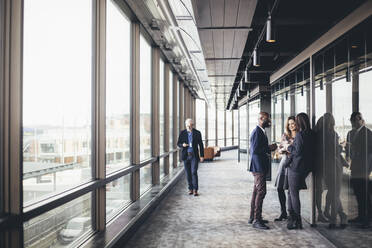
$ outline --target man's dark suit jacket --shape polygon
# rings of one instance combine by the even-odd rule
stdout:
[[[269,157],[270,151],[267,137],[261,128],[257,126],[253,131],[251,134],[250,139],[250,154],[251,158],[250,169],[248,169],[252,172],[268,174],[270,167],[270,159]]]
[[[198,162],[200,160],[199,153],[199,146],[200,148],[200,156],[204,158],[204,148],[200,131],[196,130],[197,129],[192,129],[192,146],[194,154]],[[181,156],[182,160],[186,160],[187,158],[187,151],[188,147],[183,147],[183,143],[189,144],[187,131],[186,129],[182,131],[181,132],[178,139],[177,146],[181,148]]]
[[[351,170],[351,178],[366,178],[370,175],[372,168],[372,131],[366,127],[364,125],[360,130],[354,133],[354,135],[348,134],[348,136],[353,136],[351,139],[351,164],[350,168]]]

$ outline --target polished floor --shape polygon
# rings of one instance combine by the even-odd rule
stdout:
[[[237,150],[222,153],[220,158],[212,162],[203,163],[199,165],[200,196],[196,197],[187,195],[187,186],[185,177],[181,180],[157,208],[146,222],[129,241],[126,246],[131,248],[160,247],[199,247],[257,247],[261,248],[278,247],[334,247],[330,242],[305,223],[304,230],[287,230],[285,222],[279,223],[271,221],[279,214],[279,205],[276,190],[270,182],[268,186],[268,192],[264,204],[263,214],[265,219],[270,220],[270,230],[266,231],[254,229],[247,223],[250,209],[249,203],[252,190],[252,178],[246,167],[246,162],[237,164]]]

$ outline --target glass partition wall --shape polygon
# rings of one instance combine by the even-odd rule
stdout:
[[[313,171],[306,180],[308,189],[301,192],[303,218],[317,225],[318,230],[335,244],[340,247],[369,247],[372,242],[371,228],[372,204],[371,200],[372,170],[371,162],[372,152],[372,133],[371,129],[372,107],[370,96],[372,92],[372,35],[370,31],[372,27],[372,17],[368,19],[314,55],[311,64],[304,62],[305,76],[298,80],[291,81],[291,74],[297,72],[290,72],[286,75],[289,79],[278,80],[273,86],[272,106],[275,134],[275,141],[279,141],[286,118],[294,111],[294,115],[303,112],[310,114],[311,108],[313,113],[314,155],[314,162]],[[313,69],[313,93],[311,91],[311,86],[308,80],[311,65]],[[314,107],[310,107],[310,98],[312,94],[315,102]],[[293,71],[301,72],[301,67]]]

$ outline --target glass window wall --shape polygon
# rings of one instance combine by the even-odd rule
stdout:
[[[216,144],[216,111],[215,106],[214,104],[210,104],[208,111],[208,146],[215,146]]]
[[[106,185],[106,220],[107,222],[114,218],[123,208],[131,202],[130,195],[130,184],[131,178],[130,174],[128,174],[123,177],[113,181],[110,183]]]
[[[92,92],[92,0],[77,1],[73,0],[58,1],[42,0],[37,1],[25,0],[24,5],[23,48],[23,146],[23,200],[26,205],[73,187],[92,179],[91,164],[92,102],[91,98]]]
[[[174,85],[173,78],[173,74],[171,70],[169,72],[169,151],[171,151],[176,147],[174,147],[176,142],[174,142],[173,137],[173,123],[174,119],[173,114],[173,89]]]
[[[151,152],[151,109],[152,103],[151,105],[152,96],[151,98],[152,88],[151,77],[152,69],[152,50],[151,46],[142,34],[140,36],[140,100],[141,98],[140,105],[140,160],[142,161],[151,157],[152,153]]]
[[[218,142],[218,146],[223,147],[225,146],[225,131],[224,126],[225,128],[224,113],[226,112],[222,111],[218,111],[217,114],[217,132]]]
[[[151,164],[144,166],[140,168],[140,193],[141,195],[145,193],[152,185],[152,164]]]
[[[165,69],[164,65],[164,61],[160,58],[159,71],[160,78],[159,81],[159,130],[160,128],[159,135],[159,148],[160,154],[163,154],[165,150],[164,143],[165,139],[164,134],[165,136],[165,119],[164,112],[165,108],[164,104],[165,96],[165,84],[164,69]]]
[[[77,247],[77,244],[83,236],[92,231],[92,195],[89,193],[59,207],[49,211],[28,221],[24,222],[23,227],[24,243],[24,247],[36,247],[40,248],[59,247]]]
[[[129,166],[130,162],[130,56],[127,55],[130,54],[131,25],[130,21],[126,18],[113,1],[107,1],[107,20],[106,75],[106,174],[124,167]]]

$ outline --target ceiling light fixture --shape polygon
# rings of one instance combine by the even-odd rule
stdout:
[[[272,27],[271,16],[270,11],[268,17],[268,18],[266,22],[266,41],[270,43],[272,43],[276,42],[276,40],[274,36],[275,36],[275,32],[273,32]]]
[[[257,48],[255,48],[253,52],[253,66],[258,67],[260,66],[260,56],[258,50],[257,52]]]

